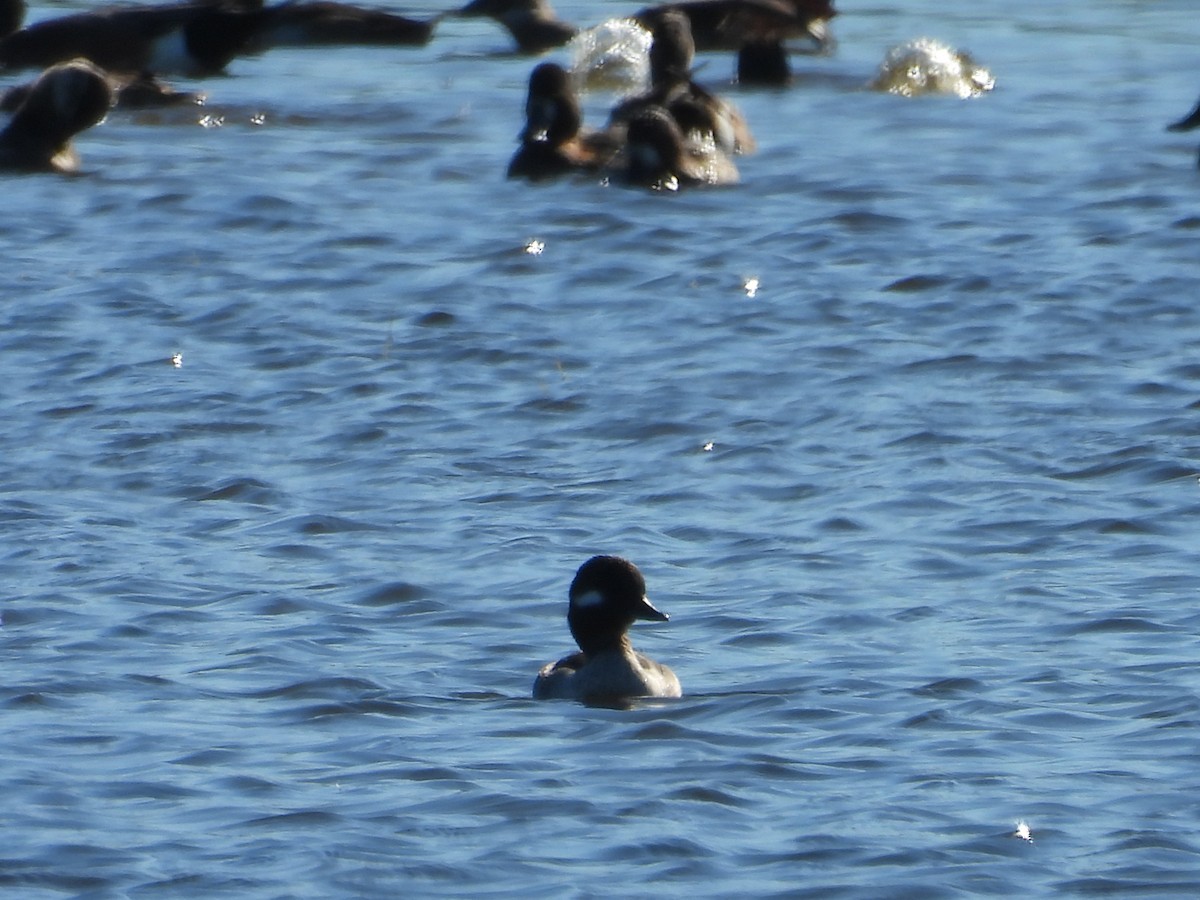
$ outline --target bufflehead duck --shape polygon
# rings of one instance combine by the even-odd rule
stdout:
[[[262,21],[264,10],[227,7],[210,1],[141,7],[123,6],[44,20],[14,31],[0,40],[0,69],[40,68],[81,57],[108,71],[165,74],[210,75],[220,72],[234,57],[248,48]]]
[[[458,10],[457,14],[462,17],[489,17],[505,27],[517,42],[519,53],[536,54],[566,44],[578,32],[575,27],[557,18],[548,0],[473,0],[468,5]]]
[[[74,135],[98,123],[105,117],[113,102],[112,89],[103,73],[85,60],[76,60],[47,69],[34,83],[0,135],[0,166],[31,171],[72,172],[78,168],[78,157],[70,143]]]
[[[674,116],[687,138],[713,141],[725,153],[751,153],[757,148],[745,119],[735,107],[691,80],[690,76],[695,52],[695,46],[687,17],[681,11],[667,9],[657,18],[649,51],[651,86],[647,92],[624,101],[616,106],[611,115],[611,126],[631,121],[645,107],[662,107]]]
[[[803,37],[813,40],[819,52],[827,52],[832,49],[833,39],[828,27],[828,21],[837,15],[830,0],[683,0],[679,2],[644,8],[634,15],[636,20],[652,31],[656,20],[666,9],[681,11],[688,17],[698,51],[738,50],[748,42],[773,41]]]
[[[546,665],[540,670],[533,687],[534,699],[568,699],[598,704],[608,704],[640,697],[681,697],[680,681],[669,668],[634,651],[626,632],[635,620],[667,621],[668,616],[655,608],[646,597],[644,578],[635,565],[619,556],[596,556],[584,563],[576,573],[569,590],[568,625],[581,651]]]
[[[597,170],[610,161],[620,147],[617,140],[606,132],[582,132],[582,113],[571,85],[569,73],[560,65],[548,62],[539,64],[531,73],[526,108],[526,124],[520,136],[521,146],[511,160],[507,173],[509,178],[548,179],[572,172]]]
[[[1175,132],[1189,131],[1200,126],[1200,102],[1198,102],[1195,108],[1186,116],[1182,119],[1167,126],[1168,130]],[[1198,165],[1200,165],[1200,158],[1198,158]]]

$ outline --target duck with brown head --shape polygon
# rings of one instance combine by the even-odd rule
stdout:
[[[664,191],[677,191],[681,186],[735,184],[739,179],[737,169],[726,155],[714,147],[702,148],[686,141],[676,117],[662,107],[648,106],[639,111],[628,124],[625,143],[620,160],[619,176],[628,184]]]
[[[573,172],[598,170],[610,161],[619,148],[617,140],[606,132],[583,131],[580,107],[571,84],[570,75],[560,64],[545,62],[535,67],[530,76],[526,108],[526,124],[520,135],[521,145],[511,161],[507,173],[509,178],[525,178],[531,180],[546,180]]]
[[[676,117],[685,137],[699,143],[714,143],[724,154],[751,153],[756,149],[756,143],[744,118],[736,107],[690,79],[695,49],[687,16],[677,10],[667,9],[657,16],[649,52],[651,86],[648,91],[619,103],[612,112],[609,124],[614,127],[630,122],[643,108],[660,106]]]

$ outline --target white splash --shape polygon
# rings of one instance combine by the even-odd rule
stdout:
[[[608,90],[623,94],[631,94],[645,90],[649,83],[649,68],[648,53],[652,34],[631,19],[610,19],[594,27],[581,31],[568,43],[567,48],[571,55],[574,80],[579,90]]]
[[[1029,842],[1033,842],[1033,838],[1031,832],[1030,827],[1026,821],[1022,820],[1017,820],[1013,836]]]
[[[869,85],[872,89],[907,97],[912,97],[930,94],[947,94],[966,99],[980,96],[994,89],[996,79],[988,70],[974,61],[970,55],[931,38],[920,38],[892,48],[888,51],[876,77]]]

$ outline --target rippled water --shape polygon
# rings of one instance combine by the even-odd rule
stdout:
[[[4,831],[0,883],[13,897],[784,896],[792,897],[1193,896],[1200,888],[1200,675],[1195,538],[1200,392],[1197,139],[1163,131],[1200,93],[1200,22],[1190,1],[864,5],[844,0],[834,58],[796,58],[797,84],[781,92],[732,88],[728,56],[706,56],[701,74],[740,104],[760,142],[737,187],[664,196],[582,182],[533,186],[504,182],[530,66],[489,22],[446,21],[425,49],[290,51],[235,62],[200,111],[114,115],[79,140],[86,176],[4,177],[0,538]],[[618,712],[527,699],[537,666],[570,650],[564,592],[577,564],[597,551],[634,558],[671,623],[637,628],[636,645],[679,672],[686,697]],[[991,96],[910,100],[863,91],[889,46],[927,35],[968,51],[997,77]],[[629,6],[557,3],[571,20],[594,23]],[[608,98],[593,94],[587,115],[598,122]]]

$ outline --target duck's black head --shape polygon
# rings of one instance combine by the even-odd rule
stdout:
[[[621,646],[628,628],[637,620],[667,621],[668,616],[654,607],[647,598],[644,577],[633,563],[617,556],[596,556],[584,563],[577,572],[570,587],[568,621],[572,635],[584,653],[593,653]]]
[[[569,140],[577,135],[582,125],[582,115],[571,85],[569,73],[560,65],[547,61],[535,67],[530,76],[528,96],[526,104],[526,125],[520,136],[522,141],[545,140],[554,146]]]

